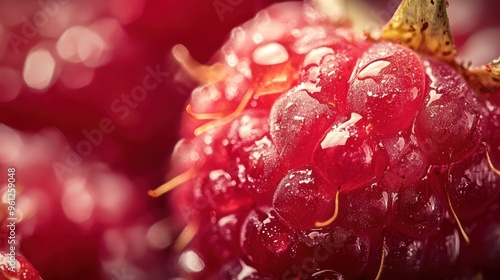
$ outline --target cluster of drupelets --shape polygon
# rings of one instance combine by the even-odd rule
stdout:
[[[188,106],[183,136],[174,153],[173,179],[151,194],[157,195],[176,187],[175,204],[188,224],[175,245],[183,253],[180,259],[181,266],[196,276],[235,279],[309,279],[372,278],[402,276],[443,278],[496,271],[497,254],[477,255],[482,250],[499,252],[492,229],[500,230],[499,200],[500,173],[494,166],[499,154],[500,109],[498,104],[477,98],[464,79],[451,66],[429,57],[421,56],[403,46],[391,43],[376,43],[360,40],[345,27],[324,25],[311,10],[289,6],[286,13],[270,9],[258,15],[256,19],[236,29],[220,53],[221,61],[210,67],[196,64],[182,47],[174,47],[174,54],[187,69],[200,75],[205,84],[194,90],[191,102]],[[193,256],[204,266],[192,268]]]

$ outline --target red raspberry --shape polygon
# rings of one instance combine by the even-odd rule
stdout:
[[[191,260],[181,256],[180,265],[193,279],[269,279],[442,278],[466,277],[479,274],[490,275],[500,272],[494,263],[500,263],[498,239],[500,171],[494,168],[500,163],[500,107],[497,99],[478,96],[476,91],[499,88],[486,72],[496,73],[498,65],[493,63],[483,71],[466,69],[454,62],[454,51],[447,35],[447,24],[407,20],[409,27],[398,31],[405,42],[391,32],[402,17],[399,13],[383,31],[382,40],[358,35],[343,22],[331,23],[310,4],[284,3],[266,8],[252,20],[235,29],[213,61],[218,72],[198,72],[204,83],[194,90],[184,121],[183,137],[173,157],[173,179],[150,194],[156,196],[175,187],[173,197],[179,213],[189,224],[180,236],[176,247],[192,256]],[[435,12],[446,20],[445,1],[421,1],[422,10]],[[189,59],[185,48],[174,47],[174,55],[182,63]],[[413,12],[405,0],[399,11]],[[433,40],[443,44],[436,53]],[[426,33],[427,29],[440,32]]]
[[[121,272],[122,262],[138,268],[134,274],[140,277],[147,274],[141,272],[162,262],[155,252],[154,246],[148,245],[148,239],[157,232],[169,232],[159,230],[162,222],[152,224],[154,214],[146,211],[147,198],[141,190],[133,188],[132,180],[103,163],[80,158],[76,151],[71,149],[58,130],[46,129],[34,134],[20,132],[4,125],[0,125],[0,169],[5,171],[0,174],[0,181],[4,182],[0,191],[0,196],[5,197],[0,206],[1,245],[0,252],[8,253],[14,248],[18,256],[23,256],[31,262],[45,279],[101,279],[99,275],[130,272]],[[15,215],[15,228],[10,227],[12,213]],[[124,256],[117,248],[129,251],[131,256]],[[12,193],[11,189],[16,191],[15,201],[8,194]],[[30,277],[22,278],[22,265],[19,279],[39,279]],[[131,213],[137,213],[140,217],[131,219]],[[0,259],[9,261],[9,256],[1,255]],[[2,278],[0,272],[0,279],[18,279],[17,277]],[[19,263],[26,262],[24,258],[18,258]],[[29,264],[28,271],[36,271]],[[6,184],[13,181],[13,187]],[[12,200],[15,204],[12,212]]]

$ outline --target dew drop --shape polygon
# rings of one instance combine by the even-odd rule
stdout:
[[[467,129],[472,129],[474,124],[476,120],[476,116],[473,114],[469,112],[465,111],[465,112],[467,119],[467,125],[468,123]]]
[[[351,116],[349,120],[341,124],[329,132],[321,143],[321,148],[324,149],[337,146],[345,145],[346,142],[350,135],[348,128],[356,123],[363,118],[362,116],[356,113],[351,113]]]
[[[209,176],[210,180],[215,181],[222,177],[223,177],[227,180],[230,180],[231,178],[230,174],[221,169],[217,169],[219,170],[214,170],[209,173]]]
[[[247,265],[242,261],[240,259],[240,263],[242,267],[242,269],[237,276],[237,279],[247,279],[252,278],[252,274],[256,272],[257,272],[257,270]]]
[[[297,90],[304,90],[310,95],[321,92],[322,88],[323,87],[319,85],[318,81],[320,74],[320,68],[317,66],[313,66],[308,69],[307,74],[308,75],[305,81],[302,82],[297,88]]]
[[[237,56],[233,53],[229,53],[231,54],[226,55],[226,62],[227,62],[229,66],[234,67],[238,64],[238,60]]]
[[[241,27],[237,27],[233,29],[231,33],[231,40],[233,40],[237,42],[242,42],[246,36],[246,31]]]
[[[199,272],[203,270],[205,266],[204,262],[203,261],[194,251],[190,250],[185,252],[180,256],[179,261],[180,266],[186,271],[189,272]]]
[[[261,43],[264,39],[261,33],[255,33],[252,37],[253,42],[256,44],[257,44]]]
[[[284,46],[278,43],[273,42],[260,46],[253,51],[252,57],[253,61],[257,64],[262,65],[274,65],[279,64],[285,62],[289,59],[289,55],[287,51]]]
[[[311,50],[305,57],[303,65],[306,66],[313,64],[319,65],[323,57],[329,54],[334,54],[334,50],[328,47],[322,47]]]
[[[220,228],[226,227],[228,225],[234,225],[236,224],[238,220],[235,214],[230,214],[230,215],[223,217],[220,219],[219,219],[218,223],[217,223]]]
[[[380,71],[381,71],[385,68],[390,65],[390,62],[385,60],[377,60],[370,63],[367,65],[358,73],[357,78],[361,79],[372,78],[379,75]]]

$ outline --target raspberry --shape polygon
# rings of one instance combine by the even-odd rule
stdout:
[[[455,278],[498,273],[498,244],[494,243],[498,235],[500,171],[494,167],[500,163],[499,129],[500,105],[493,95],[477,94],[499,88],[495,81],[496,61],[482,69],[468,69],[455,63],[453,45],[450,40],[444,1],[422,1],[418,10],[405,1],[384,30],[381,39],[358,36],[342,19],[332,23],[309,3],[284,3],[267,8],[250,21],[235,29],[208,69],[220,69],[219,73],[201,72],[204,83],[194,90],[184,121],[183,137],[173,156],[173,179],[149,194],[156,196],[175,187],[172,196],[179,215],[184,216],[187,224],[177,243],[180,250],[197,256],[205,265],[203,269],[188,276],[195,279],[217,278],[224,279],[338,279]],[[438,13],[438,22],[423,22],[428,19],[419,12]],[[173,52],[178,54],[182,47],[176,46]]]
[[[37,279],[38,272],[45,279],[98,279],[106,271],[101,264],[123,261],[142,270],[144,259],[137,261],[137,256],[144,254],[148,263],[156,265],[160,263],[152,246],[148,247],[147,239],[128,239],[125,234],[135,228],[151,227],[151,215],[146,215],[146,196],[140,197],[141,190],[133,188],[132,182],[119,171],[111,168],[102,162],[80,158],[76,151],[72,150],[59,131],[51,129],[45,129],[35,134],[21,132],[4,125],[0,125],[0,138],[3,144],[0,148],[0,167],[5,171],[14,169],[15,189],[17,193],[15,201],[15,233],[8,225],[13,222],[10,216],[9,201],[5,200],[0,207],[2,235],[1,259],[3,264],[11,258],[6,255],[15,249],[20,263],[27,259],[35,266],[36,270],[28,267],[27,279]],[[134,257],[125,257],[111,248],[121,248],[133,253]],[[24,279],[22,267],[18,275],[3,278],[0,272],[0,279]],[[11,177],[9,173],[5,172],[0,175],[0,181],[8,182]],[[143,213],[144,217],[136,219],[129,219],[132,212]],[[1,190],[1,195],[7,197],[8,189],[6,183]],[[78,168],[68,169],[75,161],[79,163]],[[157,223],[151,228],[158,230],[162,223]],[[65,264],[55,269],[57,263]],[[133,234],[145,234],[143,230]],[[33,155],[26,158],[26,154]]]

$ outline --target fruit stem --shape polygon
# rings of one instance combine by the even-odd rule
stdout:
[[[403,0],[395,13],[389,22],[384,26],[381,37],[382,39],[400,43],[420,53],[431,55],[446,62],[453,64],[456,56],[456,51],[451,34],[446,8],[447,4],[447,0]]]
[[[187,171],[175,177],[162,185],[154,190],[149,190],[148,193],[151,197],[158,197],[163,194],[168,192],[183,183],[193,178],[196,173],[193,167]]]
[[[197,128],[196,128],[194,132],[195,136],[198,136],[211,128],[224,125],[229,123],[237,118],[245,108],[250,101],[254,95],[253,96],[254,91],[250,89],[243,97],[243,99],[235,110],[235,111],[228,115],[222,118],[211,121]]]
[[[227,76],[227,71],[225,66],[220,63],[216,63],[210,66],[201,64],[194,59],[190,54],[187,48],[180,44],[176,44],[172,49],[172,55],[180,65],[192,79],[200,83],[215,83],[219,81],[224,80]]]
[[[386,249],[386,236],[384,235],[383,239],[382,248],[381,261],[378,272],[376,276],[375,280],[379,280],[382,275],[383,270],[385,261]]]
[[[500,176],[500,170],[496,168],[495,167],[492,162],[489,152],[489,150],[487,144],[483,142],[483,146],[484,145],[486,150],[485,150],[487,161],[489,166],[495,174]]]
[[[333,222],[334,222],[338,215],[339,209],[339,201],[340,187],[339,187],[336,192],[335,199],[335,207],[333,216],[329,219],[323,222],[319,222],[319,221],[315,223],[315,227],[321,228],[329,225]]]
[[[474,68],[465,70],[465,74],[469,80],[472,85],[477,87],[480,91],[488,93],[493,93],[500,90],[500,56],[486,65],[481,66]]]

